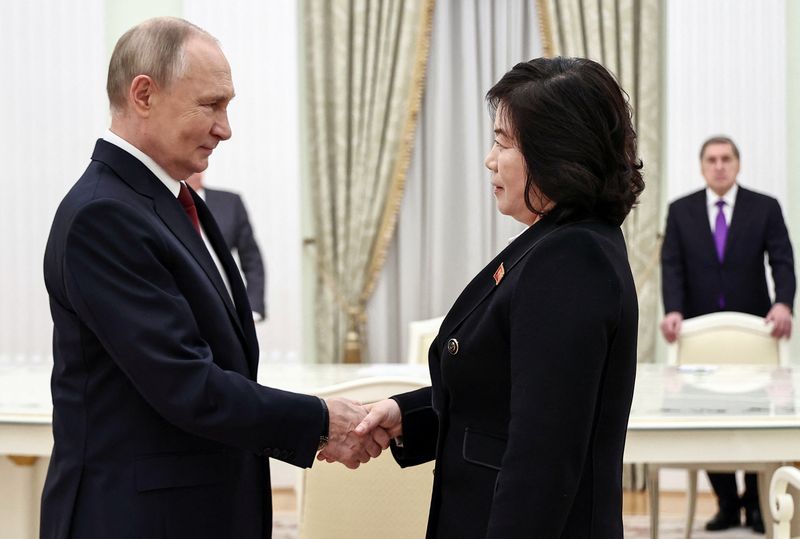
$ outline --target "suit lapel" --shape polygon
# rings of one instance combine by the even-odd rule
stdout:
[[[242,337],[240,323],[234,306],[218,270],[201,237],[192,226],[180,204],[169,192],[164,196],[157,196],[154,200],[155,211],[164,223],[187,249],[206,274],[222,300]]]
[[[751,214],[751,205],[752,199],[749,191],[739,186],[734,206],[731,220],[725,245],[725,254],[724,258],[728,260],[728,254],[730,250],[736,247],[738,239],[744,232],[747,228],[747,222]]]
[[[248,359],[252,376],[255,377],[257,373],[258,345],[252,318],[252,312],[243,281],[234,260],[218,226],[205,202],[190,188],[202,226],[226,273],[235,305],[236,314],[234,318],[248,348]]]
[[[692,230],[698,231],[697,236],[702,245],[702,252],[707,253],[718,264],[720,263],[718,257],[713,232],[710,225],[705,189],[696,193],[695,198],[690,206],[691,217],[693,222]]]
[[[553,217],[547,216],[524,232],[521,236],[517,238],[486,266],[467,286],[458,298],[444,319],[439,334],[446,335],[452,333],[479,305],[508,279],[508,275],[514,268],[536,244],[558,228]],[[502,277],[497,283],[497,278],[502,273]],[[502,263],[502,271],[498,271]]]

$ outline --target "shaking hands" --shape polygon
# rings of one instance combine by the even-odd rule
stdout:
[[[339,462],[352,469],[378,456],[389,446],[390,440],[402,435],[402,416],[398,403],[391,399],[387,399],[363,406],[358,403],[342,398],[325,399],[329,412],[329,442],[318,455],[316,459],[331,462]]]

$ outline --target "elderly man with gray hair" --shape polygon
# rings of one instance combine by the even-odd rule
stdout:
[[[89,167],[64,198],[55,215],[45,253],[44,274],[54,323],[52,391],[54,447],[42,499],[41,536],[45,538],[265,538],[271,534],[271,509],[268,457],[310,467],[318,450],[327,444],[326,452],[353,468],[381,452],[380,442],[362,439],[349,432],[366,414],[361,406],[343,399],[323,399],[265,387],[256,383],[258,346],[245,287],[216,224],[204,203],[182,180],[205,169],[216,145],[232,136],[226,109],[235,95],[229,65],[214,37],[182,19],[156,18],[136,26],[119,39],[110,62],[107,87],[112,113],[111,127],[96,144]]]

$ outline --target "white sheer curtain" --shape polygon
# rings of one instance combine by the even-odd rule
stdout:
[[[368,362],[399,362],[405,357],[408,321],[443,315],[467,283],[523,226],[497,213],[489,186],[489,175],[482,162],[492,140],[492,125],[484,101],[485,92],[512,66],[542,54],[535,2],[523,0],[436,0],[425,96],[417,129],[416,142],[394,240],[381,278],[368,308]]]
[[[104,0],[77,0],[70,2],[32,0],[4,2],[0,22],[0,70],[4,79],[0,89],[0,100],[4,105],[4,127],[0,136],[0,161],[2,165],[3,209],[0,213],[0,357],[0,363],[42,362],[51,355],[52,325],[42,273],[43,253],[52,218],[59,201],[88,164],[95,140],[105,129],[108,119],[105,80],[106,66]]]

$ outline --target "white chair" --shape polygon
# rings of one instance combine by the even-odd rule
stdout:
[[[425,320],[413,321],[409,323],[409,332],[407,362],[427,364],[428,358],[428,351],[432,343],[438,334],[444,316],[435,318]]]
[[[299,539],[343,539],[380,537],[384,539],[424,537],[426,528],[433,481],[433,462],[404,469],[399,467],[388,451],[353,471],[338,463],[315,462],[312,468],[303,471],[298,491]],[[376,401],[401,392],[413,390],[423,386],[420,381],[400,378],[368,378],[333,386],[317,393],[321,396],[341,396],[364,402]]]
[[[699,364],[722,365],[740,364],[787,365],[789,356],[787,339],[777,340],[771,336],[772,326],[765,323],[764,318],[737,312],[719,312],[684,320],[678,339],[668,347],[668,363],[672,365],[692,365]],[[725,471],[731,472],[740,469],[758,473],[758,486],[762,516],[765,520],[765,525],[769,526],[767,498],[769,477],[777,465],[770,463],[747,463],[735,465],[721,463],[671,464],[648,463],[647,485],[650,504],[650,526],[652,539],[658,539],[658,478],[660,469],[667,467],[680,467],[688,470],[688,479],[686,527],[684,537],[690,539],[696,507],[697,479],[698,470]]]
[[[788,491],[790,487],[796,492],[800,487],[800,470],[792,466],[785,466],[776,470],[771,479],[769,491],[769,504],[772,518],[775,522],[773,539],[800,539],[800,536],[793,536],[791,527],[795,504],[793,495]]]

